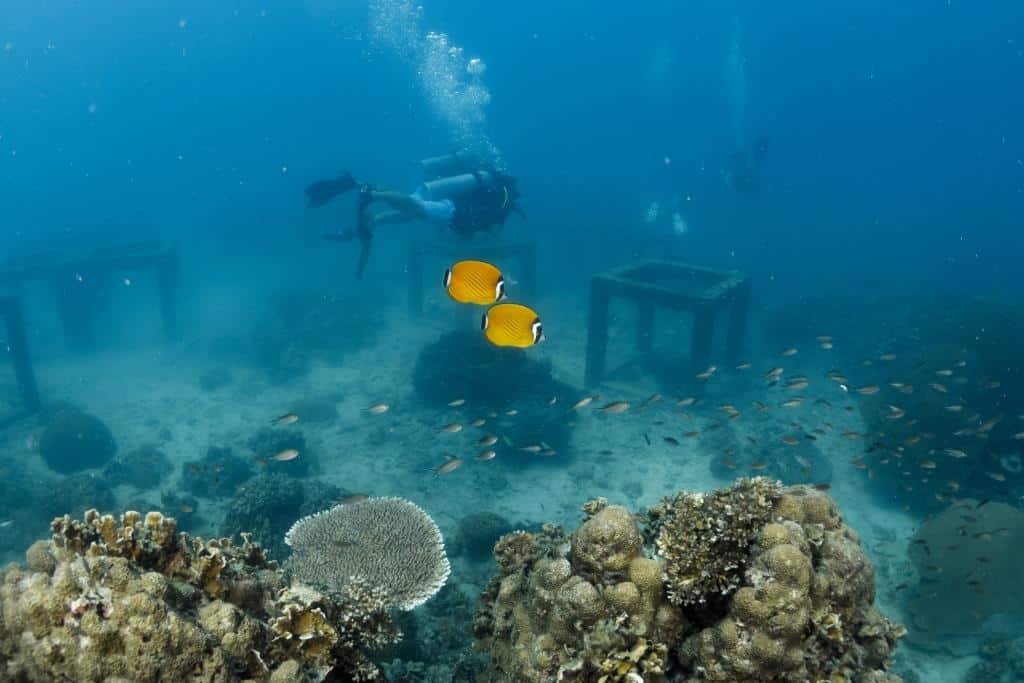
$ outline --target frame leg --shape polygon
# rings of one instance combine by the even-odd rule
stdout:
[[[691,367],[695,375],[703,372],[708,368],[711,358],[712,343],[714,332],[715,316],[714,309],[709,307],[701,307],[694,311],[694,321],[692,333],[691,354]]]
[[[178,338],[177,299],[179,280],[179,265],[177,251],[169,251],[162,257],[158,270],[158,282],[160,302],[160,311],[165,335],[167,339],[174,340]]]
[[[536,294],[536,249],[534,244],[530,243],[523,246],[520,256],[521,279],[520,284],[524,299],[533,299]]]
[[[749,280],[745,280],[735,291],[730,309],[727,333],[727,350],[731,360],[738,360],[742,352],[744,342],[749,311],[751,292],[751,285]]]
[[[40,402],[37,385],[29,353],[27,339],[21,307],[17,301],[12,299],[4,303],[1,311],[6,322],[8,343],[16,377],[26,412],[33,413],[39,410]]]
[[[604,374],[607,346],[609,294],[605,285],[597,280],[593,280],[591,287],[588,320],[588,333],[586,359],[585,381],[586,387],[593,387],[599,384]]]
[[[645,301],[637,301],[637,308],[636,333],[636,350],[642,354],[646,354],[650,352],[652,348],[653,338],[654,316],[654,307],[652,303]]]
[[[423,254],[421,248],[415,241],[409,245],[407,273],[407,297],[408,315],[412,318],[418,318],[422,313],[423,287]]]

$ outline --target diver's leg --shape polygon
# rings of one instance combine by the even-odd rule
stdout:
[[[422,200],[404,193],[388,191],[380,191],[374,190],[370,192],[370,200],[383,202],[396,211],[409,216],[407,220],[416,219],[422,219],[426,218],[426,213],[424,209]]]
[[[375,213],[369,216],[369,222],[372,228],[379,225],[390,224],[397,224],[410,222],[414,220],[418,220],[419,216],[410,214],[402,211],[392,210],[386,210]]]

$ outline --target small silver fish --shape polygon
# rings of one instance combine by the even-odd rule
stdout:
[[[281,462],[293,460],[298,457],[300,453],[297,449],[292,448],[283,450],[271,457],[272,460]]]
[[[385,403],[377,403],[367,408],[367,411],[375,415],[379,415],[387,412],[390,408],[389,404]]]
[[[488,449],[483,451],[477,455],[475,459],[478,461],[488,461],[493,460],[496,456],[496,451],[492,449]]]
[[[299,419],[298,415],[291,413],[287,413],[276,418],[271,422],[276,426],[284,426],[292,424],[298,421]]]
[[[798,349],[790,347],[784,350],[781,355],[785,357],[791,357],[797,355]]]
[[[491,435],[484,435],[476,444],[481,447],[488,447],[493,445],[497,443],[498,437]]]
[[[453,457],[433,469],[434,475],[441,475],[451,473],[460,467],[464,461],[457,457]]]
[[[630,407],[630,403],[626,401],[617,401],[604,405],[600,410],[604,413],[616,414],[626,412]]]
[[[449,402],[448,405],[450,407],[459,407],[465,404],[465,399],[457,399]]]
[[[705,371],[696,375],[697,380],[705,381],[709,379],[714,375],[717,370],[717,366],[712,365],[708,367]]]
[[[572,406],[571,410],[578,410],[583,408],[587,406],[592,403],[595,398],[594,396],[587,396],[580,399]]]
[[[441,428],[440,433],[457,433],[463,430],[463,426],[459,423],[451,423]]]
[[[483,426],[487,421],[483,418],[479,418],[474,420],[470,423],[473,428],[479,428]]]

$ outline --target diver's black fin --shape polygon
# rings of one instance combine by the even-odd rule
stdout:
[[[315,208],[325,205],[335,197],[351,190],[359,185],[349,172],[345,172],[336,179],[319,181],[313,183],[306,187],[305,191],[308,201],[308,207]]]

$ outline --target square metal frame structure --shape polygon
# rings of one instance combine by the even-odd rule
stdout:
[[[16,262],[0,263],[0,284],[7,282],[17,285],[32,280],[51,282],[67,345],[72,348],[84,349],[93,345],[92,312],[83,308],[81,293],[75,290],[82,277],[98,281],[105,276],[151,270],[156,273],[159,292],[159,305],[164,333],[167,338],[172,340],[178,337],[177,295],[180,267],[178,254],[175,248],[162,246],[156,242],[141,242],[113,246],[97,250],[91,254],[68,257],[54,253],[18,258]]]
[[[731,359],[737,359],[741,353],[746,331],[751,291],[750,280],[736,270],[720,270],[668,261],[651,260],[626,265],[592,277],[589,306],[585,380],[587,387],[597,387],[605,376],[608,339],[608,312],[610,300],[615,297],[631,300],[637,308],[636,348],[639,353],[648,353],[652,349],[654,313],[656,306],[690,314],[694,317],[690,353],[690,364],[695,376],[710,366],[716,317],[719,312],[728,309],[727,352]],[[686,291],[669,286],[672,281],[687,283]]]

